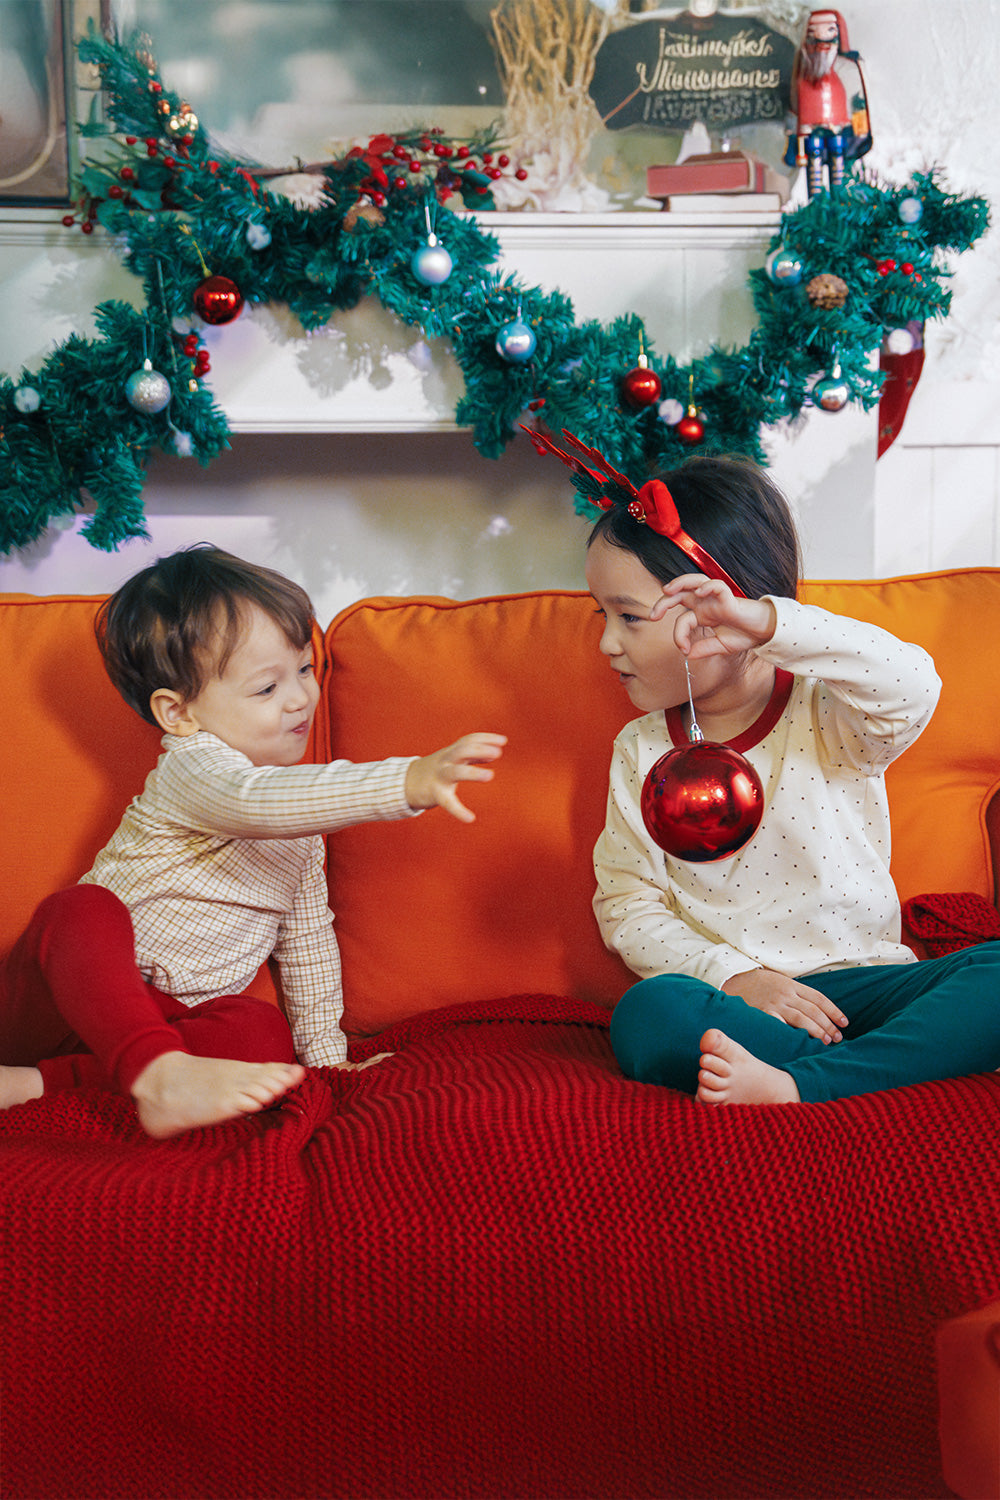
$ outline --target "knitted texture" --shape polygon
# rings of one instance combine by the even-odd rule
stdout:
[[[927,894],[912,897],[904,904],[902,915],[905,932],[921,944],[928,958],[936,958],[982,942],[1000,940],[1000,914],[994,906],[974,892]]]
[[[141,1135],[129,1100],[100,1092],[55,1095],[0,1115],[3,1390],[2,1492],[6,1500],[281,1500],[611,1497],[945,1497],[937,1453],[934,1324],[1000,1296],[1000,1083],[991,1075],[812,1106],[711,1109],[667,1090],[624,1080],[608,1048],[606,1012],[571,1001],[524,995],[502,1004],[436,1011],[377,1039],[394,1056],[363,1072],[312,1070],[295,1094],[268,1113],[158,1144]]]

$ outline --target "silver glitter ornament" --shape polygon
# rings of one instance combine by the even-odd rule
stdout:
[[[163,374],[153,368],[151,361],[147,357],[141,368],[128,377],[125,388],[127,399],[134,409],[144,414],[150,415],[158,413],[166,408],[171,401],[172,393],[169,382]]]

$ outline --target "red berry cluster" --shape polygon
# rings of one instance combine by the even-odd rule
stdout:
[[[200,347],[200,340],[196,334],[192,333],[185,336],[182,347],[186,357],[194,359],[194,378],[202,378],[210,370],[210,358],[207,349]]]
[[[912,276],[915,282],[922,283],[924,277],[919,273],[915,273],[915,268],[912,262],[906,261],[899,264],[892,258],[887,258],[876,263],[879,276],[886,277],[894,273],[898,270],[905,276]]]
[[[486,193],[491,182],[500,178],[512,167],[508,153],[476,148],[468,144],[453,144],[443,139],[441,130],[436,128],[420,135],[401,138],[384,133],[370,138],[367,148],[355,147],[348,154],[343,164],[362,161],[369,169],[358,183],[359,191],[379,207],[385,205],[389,191],[402,191],[417,179],[432,177],[438,196],[443,199],[453,191]],[[519,180],[524,181],[528,175],[524,168],[515,167],[512,174]]]
[[[150,160],[159,159],[165,167],[172,171],[185,165],[189,157],[189,149],[194,141],[194,135],[186,134],[169,143],[168,154],[163,154],[163,144],[157,137],[146,137],[143,142],[146,156]],[[83,197],[78,201],[76,214],[63,215],[62,222],[67,229],[77,223],[84,234],[92,234],[97,215],[97,208],[102,199],[95,197]],[[112,200],[123,200],[126,206],[131,206],[129,191],[140,179],[134,166],[126,164],[117,169],[115,177],[106,190],[106,196]],[[131,149],[139,145],[139,137],[129,135],[124,138],[125,145]],[[217,169],[218,164],[208,162],[209,169]],[[178,155],[184,159],[178,162]],[[175,150],[179,155],[171,154]]]

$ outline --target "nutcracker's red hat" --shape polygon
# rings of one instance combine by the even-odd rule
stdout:
[[[834,19],[838,28],[838,52],[845,55],[850,51],[845,21],[842,14],[834,9],[821,8],[810,12],[807,22],[807,30],[810,23],[818,16],[828,16]]]

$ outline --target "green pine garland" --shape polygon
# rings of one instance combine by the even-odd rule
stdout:
[[[209,269],[232,280],[248,304],[286,303],[307,330],[319,328],[365,297],[375,297],[405,323],[450,342],[466,384],[455,415],[484,456],[499,457],[529,411],[551,431],[567,428],[637,482],[687,456],[692,449],[658,411],[664,399],[697,408],[705,429],[696,451],[740,453],[764,463],[761,429],[800,414],[816,381],[838,367],[852,399],[868,410],[878,399],[881,378],[869,355],[891,329],[946,316],[950,302],[948,252],[964,252],[987,230],[990,214],[983,198],[948,195],[930,172],[893,187],[853,174],[842,187],[785,213],[771,250],[785,249],[801,263],[801,279],[782,285],[761,268],[749,274],[758,323],[743,349],[714,348],[685,367],[657,352],[638,315],[578,323],[569,297],[526,286],[495,268],[499,246],[471,215],[450,213],[438,201],[460,187],[465,202],[490,208],[491,140],[458,146],[434,132],[379,138],[324,167],[324,196],[318,208],[304,209],[266,188],[267,175],[211,150],[207,135],[181,99],[164,87],[151,57],[90,27],[79,55],[100,68],[108,125],[91,118],[82,134],[105,137],[104,153],[86,163],[79,178],[84,229],[98,225],[119,239],[127,267],[143,281],[144,310],[113,300],[100,305],[95,339],[72,336],[34,371],[0,379],[0,552],[27,546],[55,519],[93,505],[83,531],[93,546],[110,551],[129,538],[146,535],[142,500],[146,458],[154,446],[208,463],[229,443],[229,431],[197,361],[194,298]],[[454,260],[442,284],[427,287],[412,274],[411,256],[427,239],[427,210],[434,204],[434,229]],[[136,411],[126,397],[126,381],[147,360],[170,381],[171,400],[161,412]],[[641,350],[663,386],[657,402],[637,410],[622,398],[622,376],[635,367]],[[497,332],[519,316],[538,340],[530,361],[514,364],[496,352]],[[825,273],[842,279],[843,306],[816,306],[805,289],[812,278]],[[918,223],[903,223],[899,206],[915,197],[923,208]],[[596,514],[582,492],[576,506],[584,515]]]

